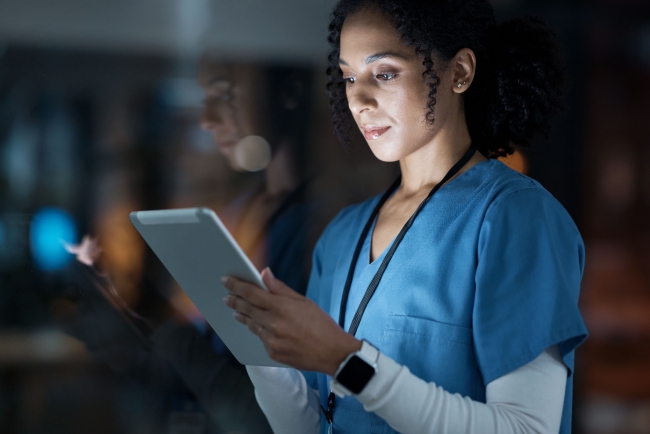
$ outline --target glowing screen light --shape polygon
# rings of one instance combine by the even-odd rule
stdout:
[[[38,268],[45,271],[52,271],[62,267],[74,257],[65,250],[64,243],[72,244],[76,243],[77,234],[76,225],[72,217],[65,211],[55,208],[43,208],[35,213],[32,220],[30,230],[30,237],[31,251],[35,262]]]

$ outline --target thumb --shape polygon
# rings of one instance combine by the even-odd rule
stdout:
[[[266,286],[272,294],[285,295],[291,295],[295,294],[295,291],[278,279],[276,279],[268,266],[261,273],[262,279]]]

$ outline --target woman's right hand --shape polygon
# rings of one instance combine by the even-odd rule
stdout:
[[[361,342],[346,332],[325,312],[317,304],[294,291],[275,277],[267,267],[262,273],[262,278],[269,291],[265,291],[250,283],[231,277],[225,277],[223,284],[232,293],[224,298],[224,303],[235,310],[234,317],[245,325],[262,340],[269,355],[272,359],[301,370],[321,372],[333,376],[341,363],[349,354],[360,349]]]

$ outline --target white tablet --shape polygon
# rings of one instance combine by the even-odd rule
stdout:
[[[265,289],[261,276],[213,211],[205,208],[163,210],[131,212],[130,218],[135,227],[214,330],[240,363],[247,365],[272,366],[286,366],[271,359],[266,352],[261,340],[244,326],[233,318],[233,311],[221,301],[228,292],[221,282],[222,276],[229,275],[251,282]]]

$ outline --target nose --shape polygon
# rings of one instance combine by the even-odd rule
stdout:
[[[352,85],[347,87],[347,94],[348,104],[350,109],[353,114],[359,114],[365,111],[371,111],[377,108],[377,101],[373,90],[373,86],[359,80]]]

